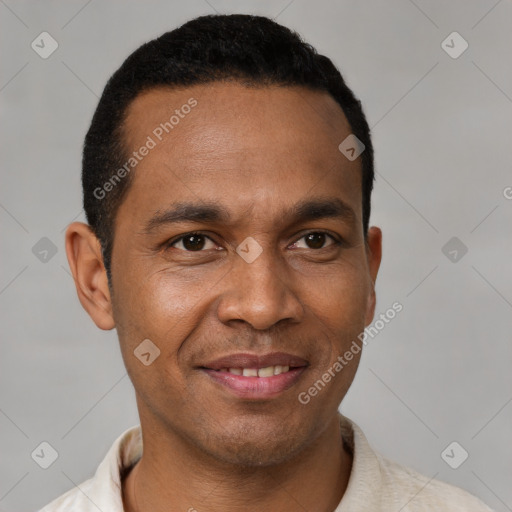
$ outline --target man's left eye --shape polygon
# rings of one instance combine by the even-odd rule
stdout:
[[[332,243],[329,245],[339,245],[339,242],[332,236],[326,233],[322,232],[311,232],[302,237],[296,242],[291,247],[297,248],[316,249],[320,249],[324,248],[324,243],[330,239]],[[299,245],[303,239],[304,240],[303,245]]]

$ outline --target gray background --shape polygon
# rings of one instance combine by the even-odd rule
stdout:
[[[362,101],[373,131],[377,172],[371,223],[384,229],[384,255],[378,282],[378,314],[399,300],[405,308],[367,346],[354,384],[341,409],[362,427],[373,446],[387,456],[424,473],[466,488],[498,511],[512,510],[512,385],[511,358],[512,308],[511,242],[512,194],[511,130],[512,112],[512,4],[510,0],[436,1],[404,0],[382,1],[224,1],[220,0],[125,2],[92,0],[32,2],[0,0],[1,75],[0,84],[2,164],[0,199],[2,254],[0,273],[0,300],[2,327],[2,356],[0,360],[0,511],[31,511],[91,476],[117,435],[138,422],[133,390],[122,363],[115,333],[98,330],[79,304],[64,252],[64,229],[71,220],[82,220],[80,177],[81,145],[99,96],[109,76],[138,45],[200,14],[242,12],[267,15],[298,31],[321,52],[332,58]],[[60,454],[54,465],[43,471],[30,456],[41,441],[48,441]],[[30,44],[42,31],[48,31],[60,46],[47,60],[39,57]],[[446,465],[440,453],[455,440],[469,453],[469,458],[456,470]],[[457,60],[450,57],[440,45],[452,31],[458,31],[470,46]],[[440,250],[455,235],[469,250],[454,263]],[[41,262],[31,249],[44,236],[54,243],[58,253]]]

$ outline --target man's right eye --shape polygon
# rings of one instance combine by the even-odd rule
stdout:
[[[166,248],[174,248],[185,251],[190,252],[200,252],[204,249],[215,249],[217,246],[209,237],[201,233],[188,233],[173,240],[166,244]],[[208,244],[212,244],[209,247]]]

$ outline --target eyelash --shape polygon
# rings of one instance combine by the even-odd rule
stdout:
[[[211,237],[204,233],[200,231],[193,231],[180,236],[169,241],[164,244],[164,249],[169,249],[175,244],[190,236],[202,236],[216,243]],[[330,245],[333,247],[342,245],[343,242],[335,237],[335,236],[326,231],[320,230],[313,230],[304,234],[296,240],[293,244],[297,243],[300,240],[310,234],[324,234],[331,239],[333,243]],[[204,252],[203,250],[195,251],[187,251],[183,251],[184,252],[192,253],[197,252]],[[310,249],[314,251],[319,251],[328,247],[329,246],[318,249]]]

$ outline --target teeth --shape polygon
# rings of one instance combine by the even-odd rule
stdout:
[[[269,377],[274,375],[274,368],[273,366],[269,366],[269,367],[262,368],[258,370],[258,377]]]
[[[274,366],[270,366],[263,368],[258,369],[252,368],[224,368],[219,371],[229,373],[236,375],[247,377],[261,377],[263,378],[281,374],[289,371],[289,366],[276,365]]]

